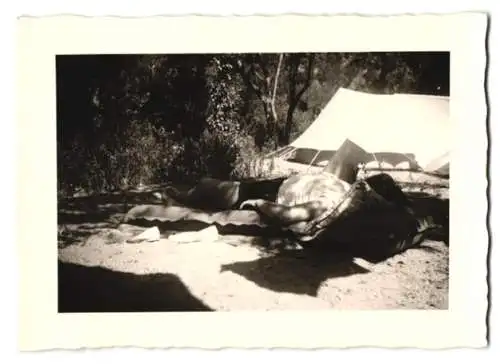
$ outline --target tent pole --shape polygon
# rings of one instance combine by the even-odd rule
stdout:
[[[318,156],[321,152],[321,150],[318,150],[313,158],[309,164],[307,170],[308,172],[310,169],[310,168]]]

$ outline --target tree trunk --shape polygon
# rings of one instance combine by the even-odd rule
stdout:
[[[290,143],[291,130],[293,125],[293,117],[297,104],[298,100],[291,103],[290,104],[288,109],[284,127],[282,133],[280,143],[282,145],[286,145]]]
[[[313,66],[314,54],[310,54],[308,57],[308,64],[307,77],[302,87],[297,92],[297,73],[300,62],[300,58],[294,57],[290,60],[289,67],[289,87],[288,100],[289,104],[286,117],[285,124],[280,135],[279,145],[286,145],[290,143],[291,130],[293,125],[293,116],[299,102],[304,93],[311,85]]]
[[[271,102],[271,109],[273,113],[273,117],[275,121],[278,121],[278,116],[276,111],[275,104],[277,89],[280,71],[283,58],[283,54],[280,54],[278,63],[276,73],[273,91]]]

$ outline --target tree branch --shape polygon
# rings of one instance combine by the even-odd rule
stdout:
[[[296,101],[298,101],[309,87],[311,83],[313,70],[313,63],[315,55],[313,54],[309,54],[308,61],[307,79],[306,80],[303,86],[295,96]]]
[[[353,77],[352,78],[348,87],[346,88],[352,89],[367,72],[367,69],[359,69],[355,76]]]
[[[259,64],[264,74],[265,79],[270,77],[270,74],[268,69],[267,66],[266,68],[267,64],[266,60],[261,57],[263,56],[261,56]]]
[[[297,72],[297,63],[296,56],[292,55],[290,58],[289,69],[289,93],[288,91],[289,104],[292,104],[294,99],[295,93],[296,84]]]
[[[265,101],[262,96],[262,94],[259,88],[256,84],[252,82],[250,74],[254,70],[253,65],[251,65],[248,70],[245,70],[243,66],[239,67],[239,71],[245,83],[253,90],[256,95],[260,100]]]

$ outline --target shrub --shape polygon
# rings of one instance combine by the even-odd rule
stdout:
[[[182,150],[178,145],[162,127],[155,127],[150,123],[133,120],[122,134],[102,141],[94,147],[85,148],[86,143],[80,138],[76,138],[69,148],[60,150],[58,178],[60,191],[64,194],[72,194],[77,190],[82,189],[89,193],[100,193],[132,188],[142,184],[160,183],[164,178],[164,173]]]

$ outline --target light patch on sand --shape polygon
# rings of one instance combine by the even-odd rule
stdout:
[[[447,309],[448,281],[448,249],[444,244],[436,242],[425,242],[424,249],[407,251],[379,264],[364,266],[371,271],[362,274],[354,272],[346,275],[335,273],[334,262],[331,267],[319,266],[314,262],[292,257],[273,257],[249,243],[252,239],[247,237],[229,236],[210,243],[176,243],[164,238],[155,243],[125,244],[107,244],[97,239],[90,239],[85,245],[72,245],[59,250],[59,260],[89,266],[98,266],[117,271],[139,274],[158,273],[168,273],[177,275],[192,294],[214,310],[322,309],[335,308],[343,309],[434,308]],[[223,267],[238,267],[232,270]]]

